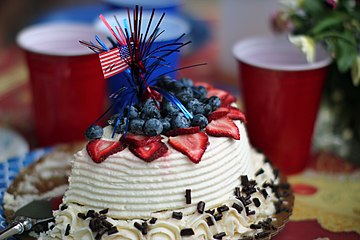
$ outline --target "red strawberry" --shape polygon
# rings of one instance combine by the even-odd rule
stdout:
[[[201,81],[198,82],[194,82],[194,86],[202,86],[206,88],[206,90],[214,89],[213,85],[209,84],[211,83],[203,82],[199,82]]]
[[[214,88],[209,90],[208,91],[207,97],[208,95],[208,97],[215,96],[219,97],[221,101],[222,100],[223,101],[229,94],[229,93],[223,90]]]
[[[130,145],[138,147],[139,146],[144,146],[149,144],[153,142],[160,142],[162,138],[160,135],[154,136],[137,135],[129,133],[128,132],[125,138],[124,135],[121,137],[121,141],[122,141]]]
[[[200,132],[200,127],[198,126],[193,126],[195,127],[182,128],[178,128],[168,132],[166,135],[169,136],[174,136],[187,134],[191,134],[195,133]]]
[[[227,115],[230,111],[230,109],[226,107],[219,107],[219,108],[215,110],[215,111],[210,114],[209,114],[207,118],[210,123],[213,120],[215,120],[223,117]]]
[[[143,146],[137,146],[131,145],[130,144],[129,149],[133,154],[147,162],[150,162],[162,156],[167,152],[168,148],[163,142],[159,141],[155,141]]]
[[[240,135],[238,127],[235,124],[231,119],[225,116],[219,119],[211,121],[206,127],[206,131],[209,135],[219,137],[230,137],[237,140],[240,140]]]
[[[232,95],[229,92],[228,95],[223,99],[221,99],[221,106],[229,106],[233,103],[236,102],[236,97]]]
[[[168,141],[168,142],[173,148],[182,153],[188,156],[191,161],[195,163],[199,163],[208,145],[208,137],[206,133],[204,132],[199,132],[197,133],[191,134],[181,135],[174,137],[170,137]]]
[[[240,120],[244,123],[248,122],[246,120],[245,114],[238,109],[239,108],[234,107],[230,107],[229,110],[231,111],[227,114],[227,118],[228,117],[233,120]]]
[[[118,152],[122,151],[126,146],[126,145],[119,141],[113,141],[98,139],[94,139],[96,140],[92,140],[87,144],[86,148],[89,155],[95,163],[100,163],[106,159],[109,156]]]

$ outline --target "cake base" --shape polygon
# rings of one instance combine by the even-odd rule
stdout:
[[[70,173],[72,155],[83,147],[85,143],[77,143],[75,144],[62,145],[57,147],[49,154],[42,157],[26,168],[22,170],[8,189],[7,193],[11,194],[16,199],[21,199],[21,204],[14,203],[11,207],[4,205],[4,213],[8,222],[14,217],[14,213],[18,208],[44,196],[47,198],[53,198],[64,192],[67,186],[67,179]],[[281,200],[276,205],[277,213],[268,217],[272,218],[271,227],[262,236],[260,231],[257,239],[270,239],[283,229],[287,222],[288,222],[292,212],[294,201],[294,196],[285,176],[279,174],[280,182],[276,187],[276,191]],[[25,191],[24,186],[29,180],[29,176],[31,176],[31,181],[39,184],[34,184],[36,194],[34,192]],[[26,234],[17,236],[18,239],[37,239]],[[51,178],[44,181],[44,174],[39,173],[39,169],[46,169],[46,176],[51,176]],[[54,162],[60,163],[57,167],[54,167]]]

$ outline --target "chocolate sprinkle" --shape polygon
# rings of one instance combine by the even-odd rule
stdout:
[[[255,176],[258,176],[264,173],[264,171],[261,167],[255,174]]]
[[[109,210],[109,208],[105,208],[107,209],[104,209],[98,212],[101,214],[107,214]]]
[[[253,229],[261,229],[262,228],[261,225],[257,224],[250,224],[250,228]]]
[[[65,204],[63,204],[60,208],[61,211],[65,210],[69,207]]]
[[[80,211],[77,215],[79,218],[85,220],[87,218],[85,214],[84,213],[80,213]]]
[[[233,203],[232,207],[237,210],[237,211],[240,215],[243,209],[243,207],[236,203]]]
[[[141,231],[143,235],[146,235],[148,232],[148,225],[146,221],[142,223],[142,230]]]
[[[260,232],[255,235],[255,239],[259,239],[267,237],[270,235],[270,232],[264,231],[262,232]]]
[[[152,217],[149,222],[151,224],[155,224],[157,220],[157,218]]]
[[[251,236],[244,236],[239,240],[253,240],[253,237]]]
[[[217,210],[220,214],[221,213],[229,210],[229,207],[225,205],[218,207]]]
[[[222,239],[225,235],[226,237],[226,233],[225,232],[221,232],[216,234],[212,237],[215,239]]]
[[[67,236],[71,233],[70,232],[71,227],[69,223],[66,228],[65,233],[64,235]]]
[[[241,182],[242,186],[248,186],[249,182],[247,175],[241,175]]]
[[[239,187],[235,187],[234,194],[236,197],[240,197],[240,188]]]
[[[211,217],[210,216],[206,218],[207,225],[210,226],[214,225],[214,223]]]
[[[260,200],[257,198],[253,198],[253,202],[256,207],[259,207],[261,204]]]
[[[222,216],[223,217],[222,213],[216,213],[218,214],[214,214],[214,219],[217,221],[221,220]]]
[[[255,211],[254,210],[250,211],[251,210],[247,207],[245,207],[245,209],[247,216],[252,215],[256,214],[255,213]]]
[[[101,228],[101,219],[97,218],[92,218],[89,223],[89,225],[90,229],[94,232],[98,232]]]
[[[264,198],[266,199],[267,198],[268,194],[266,190],[267,189],[262,189],[261,192]]]
[[[186,196],[185,194],[186,200],[186,204],[191,204],[191,189],[186,189]]]
[[[176,219],[181,220],[183,216],[182,212],[173,212],[172,214],[172,218]]]
[[[200,201],[197,206],[197,211],[201,214],[205,213],[204,212],[205,206],[205,202],[201,201]]]
[[[134,225],[134,227],[138,229],[140,231],[142,231],[143,226],[141,226],[143,225],[137,222],[135,222]]]
[[[91,218],[95,217],[95,211],[93,210],[89,210],[86,215],[86,217],[91,217]]]
[[[108,230],[108,235],[110,235],[114,234],[118,232],[117,227],[114,226],[112,227]]]
[[[102,219],[102,225],[107,228],[109,229],[109,228],[113,227],[113,224],[104,219],[103,221]]]
[[[206,210],[205,213],[208,213],[212,215],[215,213],[215,209],[208,209],[210,210]]]
[[[195,234],[192,228],[185,228],[181,230],[180,233],[181,236],[190,236]]]

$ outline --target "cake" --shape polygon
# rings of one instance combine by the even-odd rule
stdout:
[[[142,50],[152,44],[139,35],[136,26],[141,26],[138,8],[134,12],[134,22],[131,34],[115,35],[120,45],[115,48],[115,52],[120,50],[120,58],[128,67],[125,78],[129,84],[117,90],[114,113],[100,124],[100,119],[88,128],[85,133],[88,143],[79,151],[73,157],[68,186],[58,210],[54,211],[55,222],[49,224],[49,229],[40,233],[38,239],[46,240],[51,239],[150,239],[154,240],[169,239],[262,239],[270,238],[283,226],[291,211],[291,203],[285,198],[292,195],[289,186],[280,176],[263,154],[255,150],[250,146],[246,130],[246,117],[237,106],[236,99],[232,94],[206,83],[197,83],[188,78],[175,79],[166,75],[150,77],[151,73],[162,60],[164,56],[142,55],[151,50]],[[177,39],[174,44],[167,44],[171,52],[178,49],[179,44]],[[89,43],[85,44],[97,52],[102,47]],[[156,63],[146,64],[146,60],[151,57],[157,59]],[[159,30],[155,29],[149,38],[154,38]],[[281,213],[285,213],[285,218],[277,218]],[[127,53],[123,52],[123,47],[127,47]],[[101,46],[105,45],[98,39]],[[107,54],[109,50],[102,50]]]

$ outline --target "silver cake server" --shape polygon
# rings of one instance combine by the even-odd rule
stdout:
[[[60,197],[56,197],[53,199],[35,200],[31,202],[23,207],[17,210],[14,215],[15,219],[10,222],[8,226],[0,231],[0,240],[6,239],[12,236],[21,234],[32,229],[36,225],[54,220],[52,212],[54,208],[54,199],[56,200]]]

